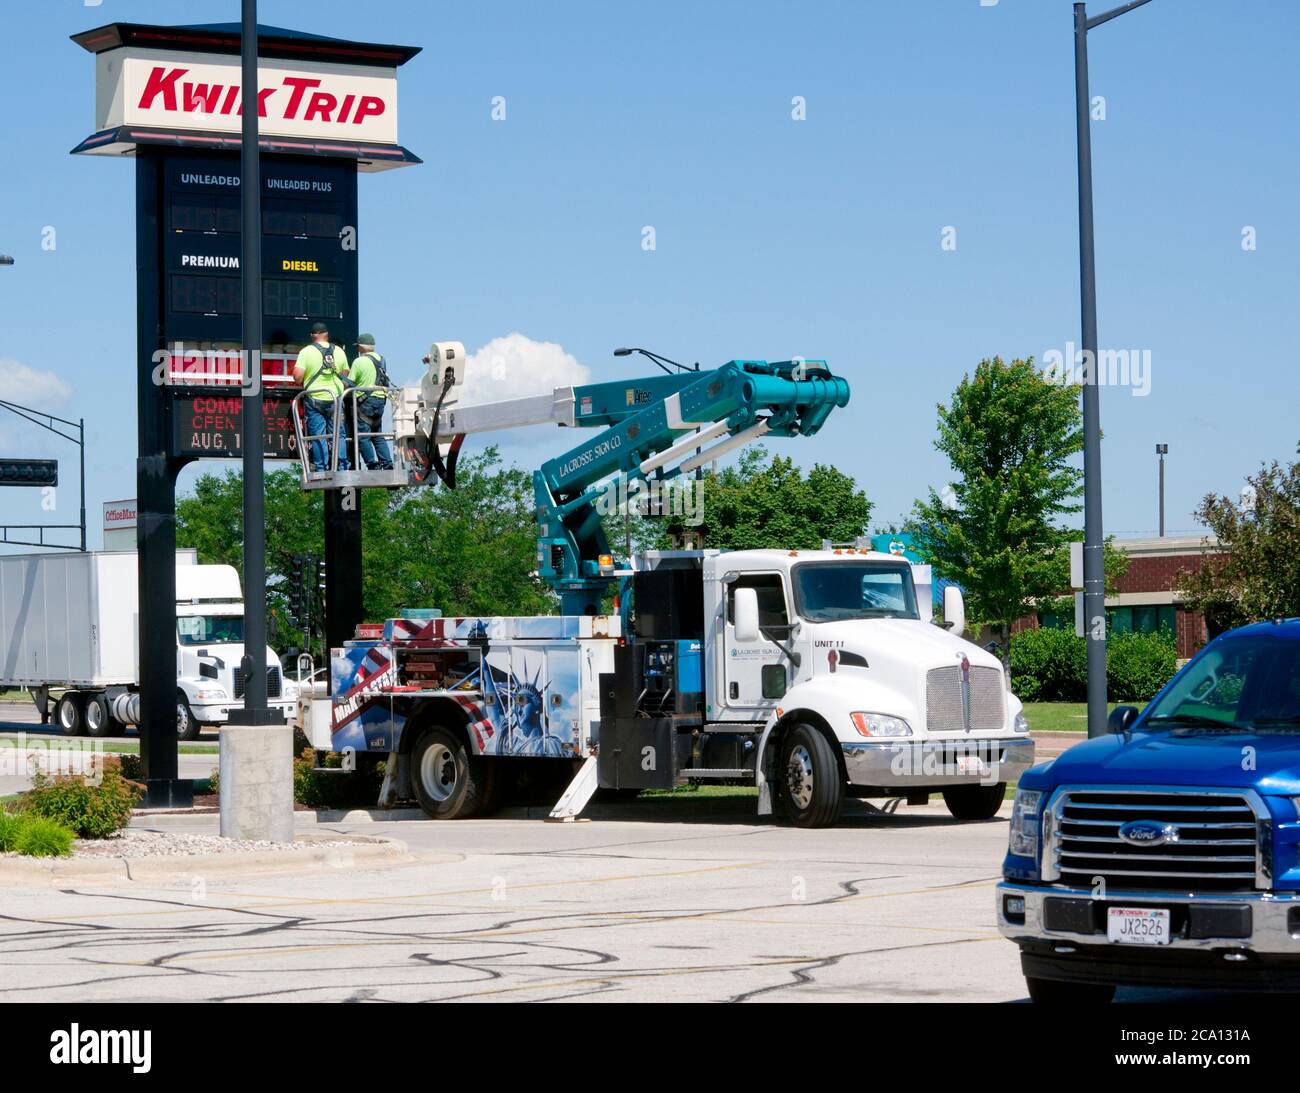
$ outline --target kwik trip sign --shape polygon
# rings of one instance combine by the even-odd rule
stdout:
[[[96,120],[98,130],[128,126],[240,133],[243,104],[240,59],[205,53],[178,53],[124,46],[97,55]],[[323,62],[284,62],[271,59],[258,63],[258,106],[261,135],[395,144],[397,140],[397,82],[395,69]]]

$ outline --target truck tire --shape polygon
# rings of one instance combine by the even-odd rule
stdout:
[[[183,692],[178,690],[176,708],[177,730],[178,739],[182,741],[191,741],[197,738],[201,729],[201,725],[195,718],[192,710]]]
[[[951,815],[956,819],[963,821],[980,821],[990,819],[997,814],[1003,803],[1005,797],[1006,783],[1001,782],[990,786],[976,784],[947,787],[943,791],[943,799]]]
[[[410,779],[421,807],[430,818],[442,820],[471,818],[486,810],[491,798],[491,779],[495,771],[483,757],[471,755],[463,740],[441,726],[433,726],[426,729],[416,741],[410,756]]]
[[[800,724],[787,734],[782,744],[777,775],[779,791],[789,818],[798,827],[817,828],[833,825],[839,817],[844,795],[844,784],[833,749],[824,735],[811,725]]]
[[[83,722],[86,734],[91,737],[103,737],[112,735],[116,724],[111,714],[108,700],[101,691],[86,696],[83,708]]]
[[[1112,1001],[1117,987],[1113,984],[1080,983],[1058,980],[1030,977],[1026,976],[1026,982],[1030,1000],[1036,1004],[1106,1004]]]
[[[67,691],[59,698],[55,708],[55,720],[62,733],[68,736],[74,736],[81,735],[84,730],[82,695],[73,691]]]

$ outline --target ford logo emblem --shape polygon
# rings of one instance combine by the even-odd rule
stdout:
[[[1138,820],[1122,824],[1118,831],[1119,838],[1126,843],[1137,846],[1159,846],[1169,843],[1176,843],[1179,838],[1179,831],[1176,825],[1153,820]]]

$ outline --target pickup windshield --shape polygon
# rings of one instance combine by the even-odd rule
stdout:
[[[1300,730],[1300,641],[1272,638],[1254,634],[1225,639],[1210,647],[1189,663],[1164,694],[1145,712],[1144,727],[1177,729],[1273,731]]]
[[[883,617],[919,619],[910,567],[905,563],[846,561],[840,562],[811,562],[798,565],[792,570],[796,607],[800,616],[810,622],[825,622]]]
[[[244,631],[242,616],[211,615],[179,616],[177,620],[179,642],[185,646],[193,646],[224,643],[242,643]]]

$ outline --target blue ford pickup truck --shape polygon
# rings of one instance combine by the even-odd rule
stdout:
[[[1121,705],[1110,714],[1108,735],[1081,743],[1021,776],[1012,811],[1008,850],[996,899],[1000,932],[1018,944],[1030,996],[1035,1002],[1109,1001],[1118,985],[1297,991],[1300,983],[1300,619],[1253,624],[1224,634],[1205,646],[1143,710]]]

